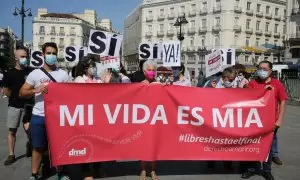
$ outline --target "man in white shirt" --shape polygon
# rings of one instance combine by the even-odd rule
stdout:
[[[50,82],[66,82],[70,81],[69,75],[64,71],[60,69],[56,66],[57,60],[57,45],[54,43],[45,43],[42,48],[45,61],[43,68],[32,71],[28,76],[26,80],[19,93],[20,97],[29,98],[35,96],[35,104],[33,108],[32,117],[30,123],[30,127],[32,142],[33,151],[32,154],[32,175],[29,180],[34,180],[38,179],[37,174],[39,168],[41,163],[42,159],[43,152],[47,149],[47,137],[45,123],[45,119],[44,100],[43,96],[47,91],[47,84]]]

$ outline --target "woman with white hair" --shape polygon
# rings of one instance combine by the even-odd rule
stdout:
[[[156,83],[155,80],[156,74],[156,70],[157,66],[155,62],[151,60],[147,60],[143,65],[143,71],[145,76],[145,80],[140,83],[143,83],[148,84],[152,83]],[[146,167],[146,163],[145,161],[141,161],[141,169],[140,180],[146,180],[147,178]],[[155,171],[156,166],[156,162],[154,161],[153,161],[149,163],[151,163],[151,171],[150,175],[152,180],[158,180],[158,178]]]

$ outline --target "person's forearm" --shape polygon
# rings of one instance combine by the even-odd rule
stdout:
[[[279,111],[278,120],[280,123],[281,124],[284,118],[285,109],[286,105],[286,102],[284,101],[282,101],[279,106]]]
[[[6,88],[3,89],[3,94],[8,97],[12,96],[11,95],[11,90]]]
[[[27,90],[26,89],[22,89],[21,91],[20,89],[19,95],[20,97],[28,99],[33,97],[35,94],[35,89],[31,89]]]

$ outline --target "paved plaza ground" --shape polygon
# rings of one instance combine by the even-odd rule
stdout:
[[[273,165],[273,173],[275,177],[275,180],[300,180],[300,106],[287,106],[287,108],[284,127],[279,132],[279,141],[281,154],[280,156],[285,165],[281,166]],[[226,172],[220,162],[215,169],[208,169],[205,162],[194,162],[188,161],[186,162],[159,162],[157,172],[161,180],[237,180],[241,179],[238,169],[238,164],[234,164],[234,172]],[[6,123],[7,103],[7,99],[0,99],[0,161],[1,159],[0,168],[0,180],[26,180],[30,175],[30,167],[31,159],[24,156],[25,150],[26,137],[22,129],[18,132],[16,147],[16,155],[19,160],[10,166],[4,166],[3,163],[7,156],[7,132]],[[98,178],[105,180],[138,180],[139,166],[138,162],[119,162],[117,163],[106,163],[104,166],[104,170],[107,176],[106,178]],[[72,166],[69,170],[74,180],[80,179],[80,170],[78,166]],[[250,179],[251,180],[262,180],[262,177],[257,176]],[[52,180],[57,179],[53,176],[47,179]]]

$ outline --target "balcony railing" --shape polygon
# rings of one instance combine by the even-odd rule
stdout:
[[[205,34],[207,31],[207,27],[203,27],[199,28],[199,34]]]
[[[188,52],[191,52],[196,51],[196,47],[194,46],[188,46],[187,49]]]
[[[39,35],[45,35],[45,31],[41,31],[40,30]]]
[[[200,11],[200,15],[206,15],[208,12],[207,8],[202,8]]]
[[[270,13],[266,13],[265,16],[266,19],[272,19],[272,14]]]
[[[251,28],[249,28],[245,30],[246,34],[253,34],[253,29]]]
[[[147,16],[146,18],[146,22],[149,22],[153,21],[153,16]]]
[[[174,36],[175,33],[174,30],[168,30],[167,32],[167,36]]]
[[[164,36],[164,31],[157,31],[157,36],[160,37]]]
[[[259,11],[261,12],[256,12],[256,17],[261,17],[259,18],[263,17],[263,12]]]
[[[287,37],[291,39],[296,39],[300,38],[300,32],[295,34],[291,34]]]
[[[59,32],[60,37],[61,36],[65,36],[65,32]]]
[[[189,17],[193,17],[197,15],[195,14],[197,14],[195,10],[193,10],[189,12]]]
[[[195,34],[196,32],[195,28],[193,26],[192,28],[188,28],[188,34]]]
[[[261,37],[262,33],[262,30],[261,29],[257,29],[255,32],[256,35],[260,35]]]
[[[237,13],[242,13],[242,7],[239,6],[235,6],[234,8],[234,12]]]
[[[233,28],[235,32],[241,32],[241,26],[237,25],[233,25],[235,26]]]
[[[276,38],[280,38],[280,33],[278,32],[276,33],[274,33],[274,37]]]
[[[221,31],[221,26],[219,25],[215,25],[214,27],[213,25],[212,31],[216,32]]]
[[[214,7],[213,8],[213,13],[220,13],[221,11],[221,6],[219,5]]]
[[[279,15],[275,15],[274,18],[276,21],[281,21],[281,16]]]
[[[157,20],[159,21],[163,21],[165,18],[164,14],[160,14],[160,16],[159,14]]]
[[[74,32],[70,32],[70,36],[76,36],[76,33]]]
[[[152,36],[152,32],[151,31],[147,31],[149,32],[146,32],[146,37],[151,37]]]
[[[58,46],[59,48],[63,48],[65,45],[63,43],[59,43]]]
[[[270,31],[265,31],[265,36],[270,37],[272,36],[272,32]]]
[[[252,16],[253,16],[253,10],[251,9],[247,9],[246,12],[247,15]]]
[[[49,33],[51,34],[49,35],[56,35],[56,32],[54,31]]]
[[[175,18],[175,14],[174,13],[170,13],[169,15],[168,13],[168,19],[170,20]]]

